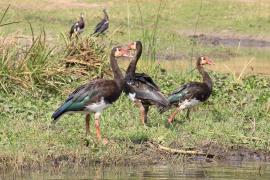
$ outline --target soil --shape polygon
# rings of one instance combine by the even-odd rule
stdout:
[[[151,165],[164,165],[175,162],[180,161],[178,162],[189,161],[211,162],[215,161],[225,163],[239,163],[253,161],[261,161],[270,162],[270,153],[262,150],[254,150],[239,146],[224,147],[215,143],[209,143],[204,145],[197,149],[188,149],[186,150],[201,151],[207,154],[205,155],[185,155],[177,153],[168,152],[151,145],[152,142],[146,142],[139,144],[131,144],[126,148],[130,149],[118,157],[108,158],[108,157],[102,160],[92,160],[90,161],[86,159],[79,161],[83,163],[107,166],[111,165],[126,166]],[[54,166],[61,164],[61,161],[68,161],[71,157],[61,156],[56,158],[52,161]],[[172,143],[172,146],[177,146],[177,145]],[[169,148],[176,149],[171,147]]]
[[[0,157],[0,170],[10,169],[15,166],[23,169],[36,170],[46,168],[58,168],[80,166],[91,166],[95,165],[110,166],[112,165],[123,166],[156,165],[164,165],[177,163],[190,162],[208,162],[231,163],[240,163],[254,161],[259,161],[270,162],[270,153],[262,150],[257,150],[249,149],[245,147],[238,146],[224,147],[218,144],[214,143],[208,143],[203,145],[197,149],[184,149],[190,151],[199,151],[205,153],[205,155],[185,155],[160,149],[158,146],[153,146],[154,142],[148,141],[146,142],[128,143],[126,147],[127,150],[123,152],[117,156],[112,156],[108,155],[99,159],[92,159],[85,154],[78,157],[74,154],[66,154],[51,156],[46,157],[48,158],[42,159],[46,162],[34,162],[30,160],[26,160],[19,165],[17,164],[8,164],[7,162],[17,163],[16,162],[7,157]],[[170,145],[169,149],[177,150],[177,148],[181,149],[181,145],[176,142]],[[110,146],[110,142],[109,144],[106,146]],[[116,143],[115,141],[112,143]]]
[[[188,36],[192,39],[194,39],[200,42],[201,43],[216,46],[239,47],[254,48],[270,48],[270,41],[256,39],[248,38],[243,38],[225,37],[212,36],[210,35],[200,34],[198,35],[194,35]]]
[[[270,153],[262,150],[254,150],[241,146],[236,145],[229,147],[225,148],[219,145],[214,143],[215,144],[209,144],[205,146],[204,146],[200,148],[205,150],[203,151],[207,151],[209,154],[213,155],[213,159],[219,161],[226,161],[224,162],[233,161],[237,161],[241,162],[246,161],[264,161],[269,162],[270,160]]]
[[[220,33],[215,33],[209,34],[200,32],[195,35],[191,35],[195,32],[193,32],[189,30],[184,30],[182,31],[178,31],[178,32],[181,36],[185,36],[189,38],[192,42],[193,41],[197,42],[203,45],[212,46],[221,46],[233,48],[250,48],[263,49],[267,50],[270,49],[270,37],[262,36],[255,37],[249,36],[245,36],[243,35],[225,31]],[[179,52],[171,53],[173,52],[169,52],[165,53],[157,53],[156,59],[161,60],[179,60],[186,59],[190,58],[191,55],[188,54],[183,52]],[[216,51],[210,52],[209,56],[213,57],[217,57],[222,59],[226,59],[237,56],[236,52],[228,50],[226,51]],[[196,54],[196,50],[195,49],[193,56],[194,57],[198,56],[201,54]]]

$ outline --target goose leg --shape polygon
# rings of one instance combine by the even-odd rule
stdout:
[[[180,109],[178,108],[177,107],[176,111],[174,111],[168,119],[168,123],[171,124],[172,124],[173,121],[178,112],[180,112]]]
[[[188,119],[190,119],[190,109],[188,107],[186,117]]]
[[[74,33],[76,40],[78,40],[78,32],[76,28],[76,31]]]
[[[101,116],[100,112],[96,112],[95,115],[95,122],[96,134],[98,141],[101,141],[101,132],[99,122],[100,114]]]
[[[144,112],[145,110],[144,117],[144,123],[147,123],[147,118],[148,120],[147,115],[149,110],[149,106],[147,105],[142,106],[144,107]]]
[[[141,121],[144,126],[145,123],[145,115],[146,117],[145,113],[145,109],[141,102],[142,101],[136,100],[134,101],[136,106],[139,107],[140,111]]]
[[[90,133],[90,123],[89,125],[90,119],[90,114],[86,114],[85,121],[86,135],[87,137]]]
[[[96,112],[95,115],[95,120],[96,134],[98,140],[100,143],[102,139],[101,132],[99,122],[100,117],[101,113],[100,112]],[[105,145],[107,145],[109,143],[107,138],[104,138],[102,143]]]

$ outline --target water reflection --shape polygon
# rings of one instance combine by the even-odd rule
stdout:
[[[156,166],[124,167],[110,167],[106,168],[102,167],[91,167],[87,168],[79,167],[71,169],[64,169],[41,171],[11,171],[5,172],[0,174],[0,179],[92,179],[96,180],[101,179],[217,179],[221,180],[234,179],[270,179],[270,164],[266,163],[259,162],[239,163],[229,163],[225,164],[215,163],[201,163],[197,163],[177,164],[165,166]]]

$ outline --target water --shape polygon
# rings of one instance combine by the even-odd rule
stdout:
[[[239,180],[242,179],[260,179],[270,180],[270,164],[266,163],[256,162],[251,162],[249,163],[232,163],[228,164],[208,163],[197,163],[177,164],[166,166],[152,166],[144,167],[146,166],[134,167],[112,167],[106,168],[102,167],[88,168],[79,167],[71,169],[53,169],[45,171],[36,172],[30,171],[14,172],[10,171],[7,173],[3,173],[0,175],[0,179],[216,179],[220,180],[235,179]]]

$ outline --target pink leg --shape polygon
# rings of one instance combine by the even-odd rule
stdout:
[[[101,142],[102,138],[101,133],[99,121],[101,113],[100,112],[96,112],[95,115],[95,120],[96,134],[98,141]],[[108,141],[105,137],[103,140],[103,144],[106,145],[108,144]]]
[[[176,111],[174,111],[168,119],[168,123],[172,124],[173,121],[175,117],[180,110],[181,109],[176,109]]]
[[[95,114],[95,122],[96,134],[98,141],[101,141],[101,132],[99,122],[100,113],[98,112],[96,113]]]
[[[140,116],[142,124],[144,125],[145,123],[146,118],[145,109],[142,104],[139,100],[135,100],[134,102],[137,107],[139,107],[140,111]]]

